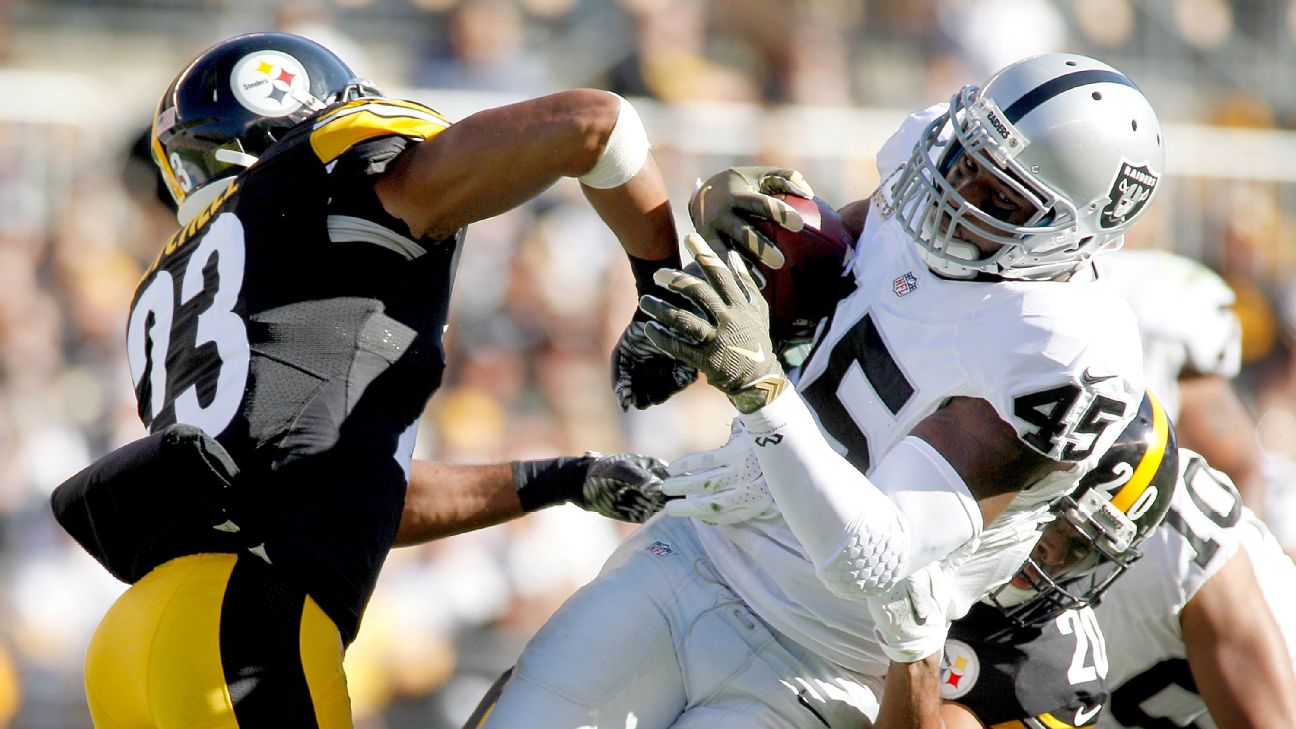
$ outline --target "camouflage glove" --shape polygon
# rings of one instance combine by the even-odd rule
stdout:
[[[650,341],[645,331],[649,322],[636,320],[631,322],[621,336],[612,353],[612,381],[614,393],[622,410],[627,411],[632,407],[642,410],[654,405],[664,402],[696,380],[698,373],[696,369],[668,356]]]
[[[642,523],[662,508],[668,498],[661,490],[662,480],[668,476],[667,464],[658,458],[632,453],[622,453],[595,457],[587,472],[580,496],[571,501],[582,508],[613,519],[634,523]]]
[[[723,246],[732,245],[773,269],[782,268],[784,256],[769,239],[756,231],[751,222],[752,216],[770,220],[792,232],[800,231],[804,225],[799,213],[786,203],[772,196],[781,192],[813,199],[813,191],[802,175],[795,170],[768,166],[731,167],[701,182],[688,203],[689,215],[697,232],[715,249],[718,255],[724,255]]]
[[[662,480],[669,475],[666,463],[657,458],[631,453],[604,455],[592,452],[580,457],[565,457],[512,463],[514,479],[523,510],[529,512],[561,503],[568,502],[612,519],[640,524],[661,509],[668,497],[661,490]]]
[[[730,250],[727,265],[716,256],[701,237],[691,233],[685,239],[686,246],[702,270],[705,280],[681,271],[661,270],[656,273],[659,284],[686,297],[702,315],[683,310],[653,296],[641,297],[639,308],[655,320],[645,330],[649,340],[668,355],[697,369],[706,375],[709,383],[727,395],[741,412],[754,412],[775,398],[788,384],[773,349],[769,332],[768,306],[738,253]]]

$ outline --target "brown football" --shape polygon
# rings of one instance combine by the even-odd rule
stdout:
[[[831,312],[847,287],[842,277],[854,240],[839,214],[828,203],[817,197],[812,200],[788,194],[778,194],[778,198],[788,203],[801,214],[805,226],[798,232],[791,232],[768,220],[754,218],[755,228],[777,246],[785,258],[784,266],[774,270],[762,263],[756,262],[758,284],[763,279],[762,293],[769,305],[772,337],[775,342],[785,342],[807,336],[819,320]]]

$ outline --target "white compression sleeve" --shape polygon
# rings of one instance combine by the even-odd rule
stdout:
[[[979,508],[959,475],[937,451],[920,439],[910,435],[883,457],[869,479],[830,447],[801,397],[789,389],[760,411],[742,416],[770,490],[788,524],[815,565],[818,576],[834,593],[851,600],[881,594],[918,568],[949,553],[979,535],[983,524]]]

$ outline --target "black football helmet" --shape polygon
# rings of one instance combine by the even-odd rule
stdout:
[[[1056,503],[1057,519],[1047,527],[1044,539],[1053,539],[1055,545],[1067,544],[1064,567],[1046,566],[1039,558],[1039,546],[1014,580],[993,592],[988,600],[1020,625],[1039,625],[1066,610],[1096,604],[1112,582],[1141,557],[1140,546],[1165,517],[1180,475],[1176,434],[1165,410],[1152,393],[1147,392],[1134,418],[1073,492]]]
[[[214,189],[217,195],[221,186],[209,186],[212,182],[238,173],[243,168],[248,167],[289,129],[333,102],[361,96],[377,95],[377,91],[356,76],[340,58],[316,42],[288,33],[266,32],[235,36],[210,47],[180,71],[161,98],[152,125],[151,150],[169,191],[179,207],[182,221],[199,211],[216,194],[204,195],[197,191]]]

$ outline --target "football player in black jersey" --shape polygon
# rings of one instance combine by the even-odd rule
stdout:
[[[154,157],[175,200],[181,225],[143,276],[130,309],[126,346],[140,415],[152,434],[105,457],[58,488],[52,503],[59,521],[114,574],[132,585],[107,613],[89,646],[86,674],[90,708],[96,727],[351,727],[343,659],[389,548],[492,524],[563,500],[628,521],[641,521],[660,505],[661,462],[632,454],[465,466],[410,462],[417,420],[442,377],[447,304],[466,225],[516,207],[564,176],[580,179],[585,196],[620,240],[642,289],[650,289],[654,270],[679,266],[676,233],[665,189],[637,114],[623,98],[599,90],[573,90],[479,112],[455,124],[419,103],[383,97],[326,48],[295,35],[259,32],[226,40],[203,52],[174,79],[157,108],[150,141]],[[632,328],[618,347],[617,370],[623,391],[648,401],[694,374],[643,345],[642,333]]]
[[[1020,575],[952,624],[943,652],[912,663],[892,663],[876,729],[1068,729],[1093,725],[1107,700],[1107,648],[1091,606],[1140,555],[1140,547],[1166,515],[1179,473],[1177,439],[1164,409],[1149,392],[1136,417],[1072,494],[1060,501],[1057,520],[1047,528]]]

